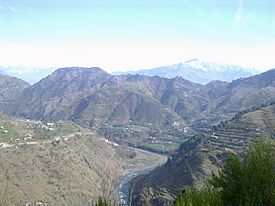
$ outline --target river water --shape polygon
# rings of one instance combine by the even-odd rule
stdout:
[[[118,196],[121,203],[123,203],[124,206],[129,206],[129,200],[131,188],[133,177],[137,177],[137,176],[146,174],[148,173],[157,167],[158,165],[155,166],[150,168],[148,168],[138,169],[130,171],[124,176],[121,178],[118,187]],[[162,155],[145,150],[141,149],[133,148],[136,150],[141,151],[139,152],[149,153],[153,155],[155,155],[164,157],[168,158],[167,157],[166,155]]]
[[[129,201],[131,186],[133,178],[137,176],[146,174],[153,170],[155,168],[150,168],[152,169],[146,169],[134,172],[131,172],[125,176],[121,178],[118,188],[118,193],[120,201],[125,206],[129,206]]]

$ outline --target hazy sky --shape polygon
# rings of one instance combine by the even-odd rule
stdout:
[[[61,67],[66,66],[99,66],[108,71],[139,69],[152,67],[181,62],[195,57],[217,62],[238,64],[244,66],[266,68],[275,67],[275,0],[269,0],[96,0],[0,0],[0,65],[10,65],[49,66]]]

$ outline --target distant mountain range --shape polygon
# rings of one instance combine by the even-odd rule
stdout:
[[[149,69],[140,70],[136,71],[118,72],[111,73],[114,75],[136,74],[150,76],[156,76],[163,77],[171,79],[171,78],[180,77],[195,83],[206,84],[212,81],[216,80],[230,82],[237,79],[241,78],[245,78],[260,73],[258,70],[251,68],[246,68],[239,66],[231,64],[221,64],[213,63],[208,61],[204,61],[197,59],[192,59],[182,63],[176,64]],[[17,65],[19,66],[0,66],[0,74],[5,74],[16,77],[28,82],[28,83],[33,84],[44,78],[54,72],[57,68],[30,67]]]
[[[217,80],[229,82],[240,78],[244,78],[260,73],[255,69],[249,68],[245,68],[240,66],[227,64],[220,64],[204,61],[197,59],[192,59],[183,63],[182,63],[165,66],[150,69],[134,71],[122,72],[118,72],[112,73],[116,75],[125,74],[136,74],[150,76],[158,76],[162,77],[169,78],[181,77],[185,79],[195,83],[206,84],[212,81]]]
[[[33,84],[37,82],[43,78],[47,76],[56,70],[56,68],[49,68],[37,67],[19,66],[0,66],[0,74],[4,74],[16,77],[25,81],[31,84]]]

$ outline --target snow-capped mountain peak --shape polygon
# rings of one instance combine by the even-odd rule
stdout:
[[[237,65],[231,64],[226,64],[216,63],[195,58],[195,59],[188,60],[183,63],[187,66],[193,67],[191,68],[205,71],[219,72],[223,72],[231,70],[240,71],[238,70],[248,71],[254,74],[258,73],[257,69],[251,68],[245,68]]]
[[[236,79],[248,77],[259,73],[259,71],[255,69],[251,68],[245,68],[237,65],[229,64],[225,64],[215,63],[208,61],[206,61],[196,58],[188,60],[182,63],[164,66],[146,70],[131,71],[123,73],[116,73],[119,74],[137,74],[151,76],[159,76],[168,78],[172,78],[180,76],[190,81],[202,84],[206,84],[212,81],[217,80],[225,81],[230,82]]]

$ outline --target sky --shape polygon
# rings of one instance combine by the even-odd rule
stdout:
[[[254,67],[264,70],[275,68],[275,0],[270,0],[0,0],[0,65],[23,65],[29,67],[57,67],[78,66],[89,67],[98,66],[109,72],[143,69],[183,62],[189,59],[198,58],[219,63],[237,64],[246,67]]]

